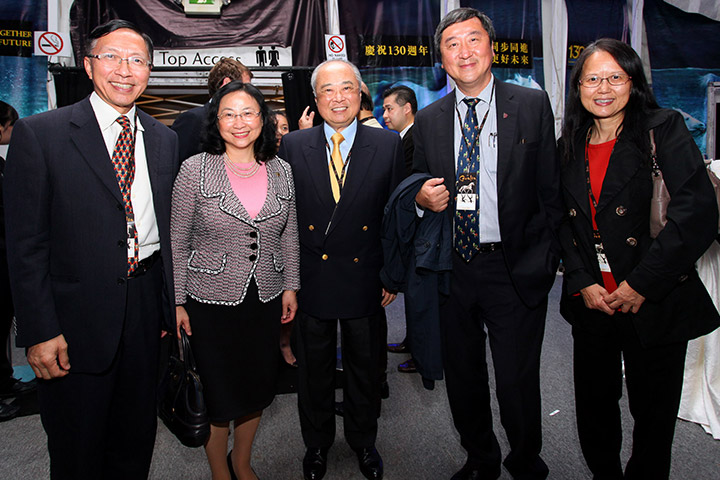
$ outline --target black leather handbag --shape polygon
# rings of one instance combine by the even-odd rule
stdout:
[[[175,339],[171,342],[172,346],[167,369],[159,387],[158,414],[166,426],[180,441],[183,445],[193,448],[203,446],[209,437],[210,431],[210,424],[204,399],[202,383],[198,374],[186,332],[181,328],[181,337],[179,342]]]

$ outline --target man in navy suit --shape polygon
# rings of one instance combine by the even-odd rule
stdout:
[[[153,52],[151,39],[128,21],[114,20],[95,28],[89,35],[84,67],[95,88],[89,97],[73,105],[17,121],[6,164],[5,199],[9,270],[16,311],[18,346],[26,347],[28,362],[40,379],[38,388],[41,419],[47,434],[52,479],[147,479],[156,433],[156,387],[161,329],[174,328],[173,311],[167,301],[173,297],[169,226],[171,189],[177,169],[177,137],[171,130],[136,108],[135,101],[147,87]]]
[[[302,464],[305,479],[319,480],[326,472],[327,454],[335,435],[334,388],[337,328],[339,321],[342,339],[342,357],[345,376],[344,395],[344,430],[346,439],[357,454],[361,471],[367,479],[380,479],[383,475],[382,461],[375,447],[380,400],[381,329],[384,319],[384,307],[396,298],[382,287],[379,273],[383,263],[380,235],[384,206],[403,176],[403,154],[399,136],[388,131],[360,125],[356,118],[360,108],[360,73],[351,63],[336,60],[324,62],[314,70],[311,81],[323,124],[309,129],[292,132],[283,137],[278,155],[292,165],[297,195],[297,210],[301,252],[301,289],[298,295],[299,311],[297,325],[299,375],[298,398],[301,429],[307,450]]]
[[[418,113],[414,129],[414,169],[435,176],[424,184],[415,200],[422,209],[447,212],[454,223],[454,247],[450,298],[440,309],[447,391],[454,422],[468,455],[466,464],[452,479],[492,479],[500,477],[501,452],[493,430],[485,349],[488,336],[492,355],[501,420],[511,448],[503,463],[514,478],[545,479],[549,470],[541,458],[541,432],[539,367],[548,295],[554,280],[560,252],[557,234],[562,208],[559,193],[559,169],[551,108],[546,93],[503,83],[492,76],[494,29],[489,18],[475,9],[463,8],[450,12],[436,28],[435,41],[444,69],[457,85],[454,91]]]

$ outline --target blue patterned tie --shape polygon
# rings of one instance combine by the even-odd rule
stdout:
[[[126,116],[122,115],[115,120],[123,127],[122,131],[119,136],[113,152],[112,160],[121,194],[122,194],[125,210],[126,220],[134,223],[134,214],[131,199],[131,189],[134,178],[135,170],[135,161],[134,157],[135,141],[130,121]],[[138,253],[139,249],[137,233],[137,229],[133,225],[132,232],[134,239],[134,256],[128,255],[128,275],[132,274],[138,265]]]
[[[479,100],[475,98],[465,98],[464,101],[468,107],[462,128],[462,137],[457,164],[456,201],[458,193],[460,175],[469,173],[476,175],[475,186],[475,193],[479,195],[479,186],[477,176],[479,169],[479,160],[480,152],[479,139],[475,138],[479,135],[477,118],[475,108]],[[468,263],[479,248],[477,201],[474,210],[460,210],[456,208],[454,232],[454,246],[459,255]]]

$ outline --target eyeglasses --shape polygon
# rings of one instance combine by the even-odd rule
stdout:
[[[217,116],[218,121],[224,123],[229,124],[233,123],[239,117],[243,122],[247,123],[251,122],[257,118],[260,114],[260,112],[247,109],[239,113],[229,112],[224,112]]]
[[[606,77],[601,77],[597,75],[588,75],[582,78],[579,82],[580,85],[587,88],[594,88],[599,87],[603,80],[607,81],[609,85],[614,86],[621,86],[625,84],[630,81],[632,77],[624,73],[614,73]]]
[[[98,59],[103,65],[110,67],[120,66],[124,60],[127,62],[129,68],[138,69],[144,69],[152,66],[152,63],[140,56],[133,56],[125,58],[112,53],[104,53],[96,55],[86,55],[86,57]]]

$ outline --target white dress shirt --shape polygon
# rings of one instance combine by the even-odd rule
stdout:
[[[144,144],[143,127],[138,117],[136,128],[135,155],[135,174],[131,189],[131,200],[138,237],[139,249],[139,260],[146,258],[156,251],[160,249],[159,233],[155,214],[150,180]],[[118,138],[123,128],[116,120],[121,114],[93,92],[90,97],[90,101],[103,137],[110,160]],[[135,105],[125,116],[130,119],[131,125],[135,119]]]

